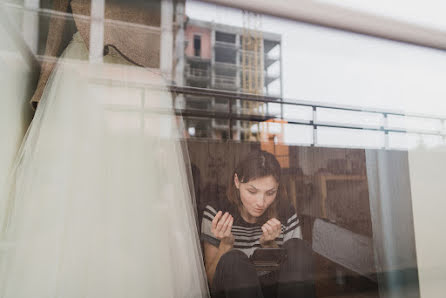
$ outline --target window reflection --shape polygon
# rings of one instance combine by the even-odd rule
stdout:
[[[34,1],[0,0],[0,84],[4,99],[0,116],[3,141],[0,147],[0,297],[29,297],[35,291],[33,280],[49,279],[38,284],[83,294],[92,284],[103,297],[148,296],[209,296],[209,290],[204,270],[206,263],[199,242],[204,212],[212,199],[226,203],[233,171],[246,156],[258,151],[270,153],[281,167],[282,194],[301,224],[299,238],[307,244],[306,257],[312,259],[311,281],[315,287],[315,297],[418,297],[432,274],[441,282],[443,243],[430,232],[442,227],[443,168],[446,127],[443,80],[446,59],[443,52],[325,28],[196,1],[120,1],[56,0]],[[84,276],[104,276],[103,280],[68,278]],[[64,296],[51,290],[47,296]],[[153,241],[148,231],[153,232],[158,241]]]

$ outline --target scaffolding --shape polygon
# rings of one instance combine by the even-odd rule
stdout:
[[[277,94],[277,84],[271,88],[271,84],[277,79],[281,80],[281,73],[270,75],[268,71],[269,67],[275,63],[281,67],[281,53],[270,54],[281,42],[280,34],[262,31],[262,21],[261,16],[245,13],[240,20],[242,26],[238,27],[199,20],[189,19],[184,33],[188,42],[185,49],[182,73],[184,80],[184,85],[199,88],[230,91],[240,94],[249,94],[260,97],[265,95],[279,97],[281,96],[281,88]],[[252,119],[230,121],[224,125],[222,120],[214,120],[206,126],[213,137],[217,138],[224,135],[228,138],[236,140],[245,140],[260,141],[264,124],[254,120],[258,117],[268,117],[270,104],[253,100],[247,102],[240,99],[229,102],[221,98],[216,100],[213,95],[209,98],[193,95],[186,95],[184,108],[199,108],[205,110],[232,111],[230,113],[252,115]],[[197,34],[201,36],[202,55],[196,56],[193,51],[194,39]],[[190,127],[195,127],[198,120],[189,122]]]
[[[262,24],[260,15],[252,12],[243,11],[243,28],[241,37],[242,55],[241,60],[242,74],[242,89],[244,93],[259,95],[263,95],[264,85],[264,60],[263,37],[261,28]],[[244,101],[242,104],[243,111],[252,114],[261,115],[265,115],[265,103]],[[255,141],[259,141],[261,128],[258,122],[255,129],[250,123],[245,123],[246,139]]]

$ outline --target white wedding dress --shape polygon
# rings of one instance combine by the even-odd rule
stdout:
[[[24,141],[11,180],[11,192],[6,201],[0,203],[0,298],[91,298],[204,297],[209,296],[196,226],[194,207],[190,195],[183,152],[179,142],[179,123],[173,113],[171,97],[160,75],[149,70],[129,65],[116,53],[105,55],[103,64],[88,64],[88,52],[79,34],[76,34],[54,70]]]

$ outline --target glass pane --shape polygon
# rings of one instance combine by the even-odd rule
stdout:
[[[445,289],[443,256],[446,244],[435,231],[442,229],[446,132],[445,78],[446,54],[438,49],[414,45],[430,31],[444,45],[441,32],[402,24],[412,44],[311,24],[307,6],[280,1],[273,5],[300,12],[301,22],[250,11],[251,1],[232,2],[233,8],[195,0],[94,0],[0,0],[0,129],[3,140],[0,144],[0,297],[206,297],[233,292],[242,297],[441,297]],[[322,1],[343,13],[346,6],[381,14],[389,8],[371,9],[367,3],[358,4]],[[402,12],[389,14],[418,22],[419,16]],[[258,0],[252,10],[264,11],[268,1]],[[366,25],[352,20],[353,31]],[[419,4],[445,11],[439,4]]]

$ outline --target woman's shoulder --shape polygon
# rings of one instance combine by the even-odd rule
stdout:
[[[288,225],[298,220],[298,215],[294,206],[289,202],[287,201],[281,205],[279,209],[279,219],[284,225]]]

